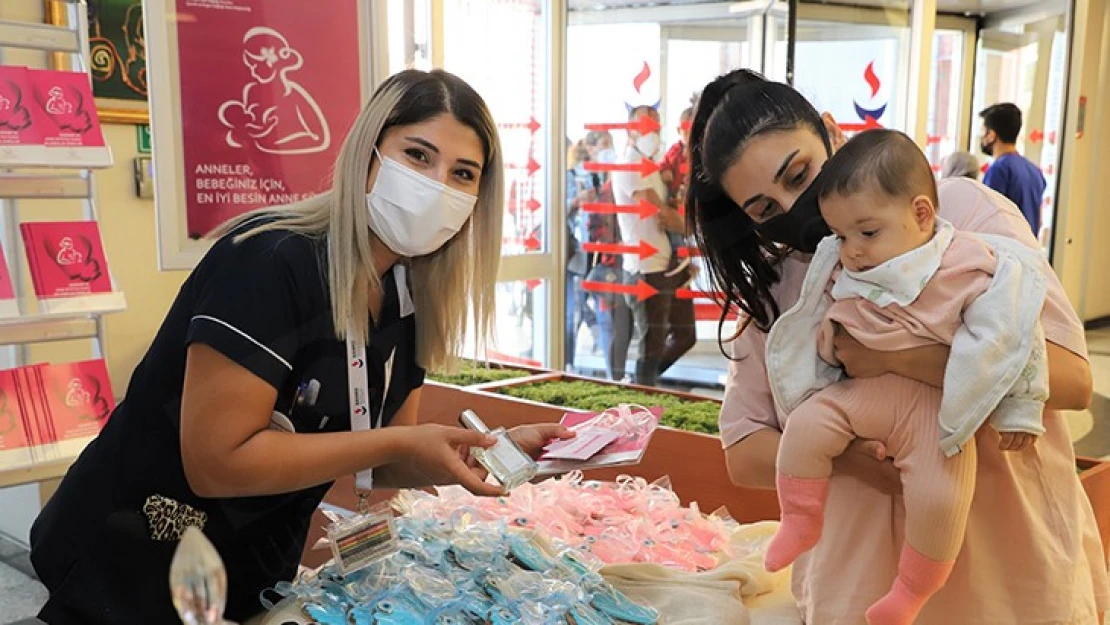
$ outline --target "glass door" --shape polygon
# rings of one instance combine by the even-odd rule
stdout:
[[[565,112],[568,147],[567,202],[563,214],[576,239],[568,248],[569,261],[564,273],[565,367],[585,375],[630,380],[640,353],[635,331],[629,331],[630,307],[636,305],[636,294],[627,292],[638,279],[625,271],[624,255],[639,249],[640,240],[613,227],[613,212],[628,212],[635,207],[619,204],[612,191],[611,165],[600,160],[628,157],[634,145],[629,118],[632,110],[654,109],[659,118],[660,147],[650,158],[660,164],[681,160],[673,175],[681,177],[687,170],[680,165],[683,152],[683,113],[692,107],[700,91],[717,76],[742,67],[764,71],[766,17],[774,8],[781,19],[772,23],[785,32],[785,5],[770,7],[762,3],[704,2],[670,6],[634,0],[571,1],[568,15]],[[715,386],[721,383],[728,364],[717,347],[717,322],[721,311],[705,294],[707,283],[701,275],[674,295],[694,310],[693,327],[682,328],[694,336],[692,347],[659,378],[663,384],[685,386]],[[671,242],[671,246],[696,266],[701,263],[687,241]],[[668,187],[665,200],[680,205],[680,189]],[[780,73],[784,74],[786,56],[782,53]],[[604,274],[615,279],[607,282],[598,278]],[[599,263],[612,269],[595,269]]]
[[[1022,113],[1021,130],[1017,138],[1017,152],[1039,167],[1046,184],[1040,214],[1040,228],[1035,232],[1047,253],[1051,252],[1052,234],[1056,209],[1057,180],[1060,152],[1067,65],[1067,19],[1064,13],[1046,18],[1042,14],[991,24],[982,31],[978,48],[974,94],[974,115],[969,150],[980,154],[981,121],[979,113],[993,104],[1014,103]],[[991,160],[984,156],[984,172]]]

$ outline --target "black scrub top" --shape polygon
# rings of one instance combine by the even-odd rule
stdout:
[[[290,417],[298,433],[350,431],[345,344],[335,338],[327,287],[326,242],[281,230],[262,233],[236,245],[227,236],[215,244],[184,284],[145,357],[135,369],[126,394],[101,433],[80,456],[32,527],[32,564],[52,595],[40,616],[51,625],[78,623],[143,625],[178,622],[170,600],[168,577],[172,555],[184,526],[200,523],[227,567],[229,586],[227,618],[241,622],[261,610],[259,592],[280,580],[292,580],[300,560],[312,515],[331,483],[277,496],[206,499],[193,494],[184,475],[179,438],[181,400],[188,344],[203,342],[279,390],[275,410]],[[372,414],[379,415],[384,397],[383,424],[387,424],[409,395],[423,383],[424,372],[415,362],[415,322],[404,267],[395,267],[384,276],[380,319],[372,323],[367,355]],[[321,384],[316,404],[290,410],[297,388],[313,379]],[[383,389],[386,363],[393,354],[390,389]],[[226,418],[235,418],[235,406],[226,406]]]

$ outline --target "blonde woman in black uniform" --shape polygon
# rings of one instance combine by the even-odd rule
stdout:
[[[355,121],[337,159],[332,190],[303,202],[252,213],[222,228],[216,243],[186,281],[146,355],[133,374],[127,394],[100,435],[80,457],[32,528],[32,563],[52,595],[39,617],[51,625],[176,623],[166,578],[176,542],[187,525],[200,526],[222,555],[230,576],[227,618],[242,622],[260,610],[259,591],[295,574],[313,512],[335,478],[357,473],[360,487],[405,487],[457,483],[478,494],[497,494],[464,459],[470,446],[490,445],[489,437],[458,428],[416,424],[424,371],[446,366],[461,345],[470,309],[479,343],[490,335],[500,245],[503,192],[502,161],[496,127],[484,102],[465,82],[445,72],[406,71],[385,81]],[[536,454],[550,438],[570,435],[550,425],[519,428],[512,435],[523,448]]]

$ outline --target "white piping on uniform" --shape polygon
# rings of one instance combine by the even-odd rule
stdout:
[[[271,349],[246,333],[240,330],[234,326],[220,319],[206,315],[196,315],[191,320],[196,320],[201,319],[211,321],[221,325],[237,333],[252,342],[275,358],[288,369],[292,372],[293,368],[291,364]]]

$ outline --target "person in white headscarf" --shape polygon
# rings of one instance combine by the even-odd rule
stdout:
[[[941,178],[964,177],[977,180],[980,174],[980,164],[976,156],[968,152],[955,152],[945,157],[941,163]]]

